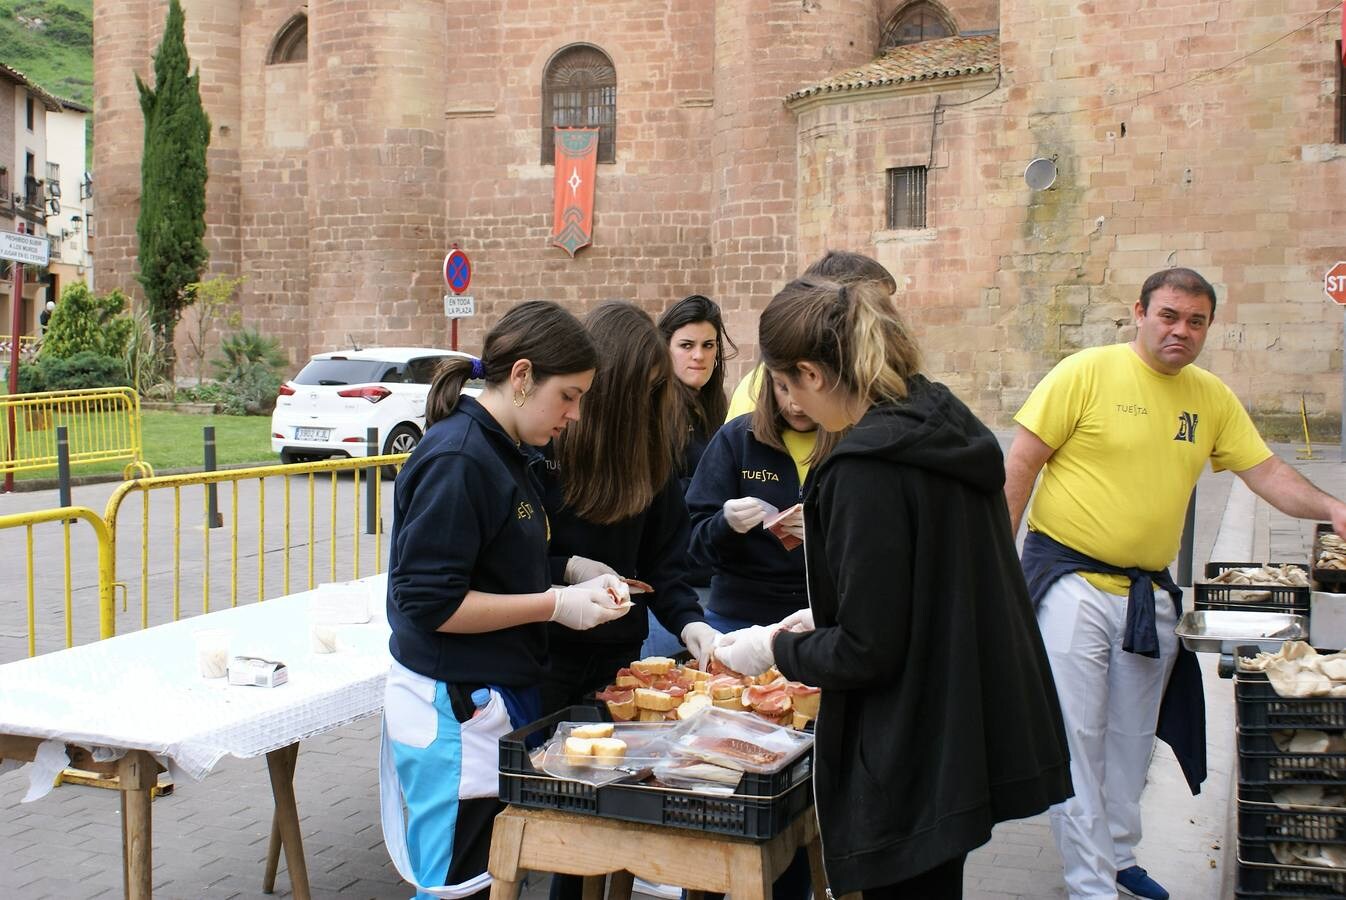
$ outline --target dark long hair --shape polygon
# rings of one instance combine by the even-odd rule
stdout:
[[[597,369],[598,354],[593,342],[579,321],[571,314],[555,303],[547,301],[528,301],[510,309],[489,332],[483,345],[480,375],[488,386],[499,385],[507,380],[514,365],[520,359],[527,359],[532,365],[532,379],[536,385],[555,375],[567,375]],[[427,428],[450,415],[457,405],[462,388],[473,375],[473,359],[452,356],[440,365],[428,393],[425,407]]]
[[[845,284],[863,280],[869,280],[881,283],[889,294],[895,293],[897,289],[896,279],[881,263],[871,257],[850,251],[828,250],[824,255],[810,265],[802,276],[816,276]]]
[[[584,322],[602,360],[590,389],[584,396],[584,416],[565,430],[555,443],[564,483],[566,505],[580,518],[599,524],[612,524],[643,512],[671,477],[677,456],[678,400],[668,348],[648,314],[629,302],[609,301],[593,309]]]
[[[760,317],[759,336],[762,357],[769,370],[793,374],[802,360],[816,363],[849,392],[876,402],[905,399],[910,378],[919,372],[921,362],[918,346],[883,286],[871,279],[845,284],[808,276],[793,280],[774,296]]]
[[[679,382],[680,393],[691,420],[689,425],[701,435],[708,436],[724,421],[728,408],[724,388],[725,362],[737,355],[737,347],[725,332],[720,307],[712,299],[695,293],[668,308],[658,319],[657,326],[667,347],[675,332],[686,325],[705,322],[715,327],[717,342],[715,364],[708,382],[698,391],[694,391]]]

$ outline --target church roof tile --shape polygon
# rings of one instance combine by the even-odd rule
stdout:
[[[975,35],[937,39],[893,48],[866,65],[840,72],[812,85],[801,88],[786,96],[787,102],[822,94],[860,90],[867,88],[993,72],[999,66],[999,43],[997,35]]]

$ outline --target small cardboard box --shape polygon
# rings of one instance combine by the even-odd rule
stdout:
[[[269,660],[253,657],[234,656],[230,661],[228,669],[228,681],[230,685],[253,686],[271,688],[285,684],[288,679],[288,670],[283,662]]]

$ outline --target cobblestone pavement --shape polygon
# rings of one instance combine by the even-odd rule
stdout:
[[[259,898],[271,816],[269,784],[264,761],[227,759],[201,783],[184,782],[153,803],[156,898]],[[298,760],[296,791],[314,897],[405,898],[411,895],[395,875],[383,849],[378,814],[377,719],[366,719],[305,742]],[[22,770],[0,774],[0,896],[11,899],[119,897],[122,883],[118,801],[113,791],[65,785],[32,804],[19,803],[28,782]],[[1211,778],[1201,796],[1192,798],[1164,747],[1157,751],[1145,800],[1147,834],[1138,854],[1143,864],[1181,900],[1232,897],[1231,862],[1233,741],[1232,684],[1215,676],[1214,659],[1205,659]],[[1241,483],[1226,473],[1204,477],[1199,488],[1195,559],[1200,563],[1216,554],[1246,552],[1249,560],[1306,558],[1313,524],[1296,522],[1241,494]],[[979,900],[1064,897],[1059,860],[1044,816],[998,826],[991,842],[971,854],[966,871],[966,896]],[[23,571],[7,563],[0,571],[0,648],[10,660],[21,651]],[[1336,448],[1329,448],[1322,461],[1296,462],[1312,480],[1339,494],[1346,490],[1346,466],[1340,465]],[[0,498],[0,511],[54,507],[54,495],[25,494]],[[75,501],[100,509],[111,488],[77,489]],[[547,880],[537,877],[528,890],[531,900],[540,900]],[[288,896],[290,886],[282,868],[275,896]],[[1294,447],[1277,447],[1278,452],[1294,462]]]

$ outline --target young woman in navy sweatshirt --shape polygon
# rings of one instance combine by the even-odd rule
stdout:
[[[417,896],[467,897],[490,887],[486,866],[493,817],[501,806],[497,798],[498,737],[540,716],[539,685],[546,665],[548,621],[579,631],[619,618],[630,608],[613,599],[626,596],[626,587],[609,574],[553,590],[548,561],[548,525],[537,474],[541,457],[537,450],[579,419],[580,401],[593,381],[598,354],[578,320],[553,303],[529,302],[509,310],[487,336],[481,360],[454,358],[439,371],[426,400],[427,431],[397,477],[390,553],[387,604],[393,662],[387,679],[381,773],[385,843],[400,872],[419,889]],[[468,377],[481,378],[486,385],[479,399],[459,395]]]
[[[753,675],[775,664],[786,677],[822,688],[815,732],[814,796],[830,893],[862,892],[866,900],[961,898],[965,855],[990,838],[994,823],[1036,814],[1071,794],[1068,749],[1052,677],[1015,549],[1003,488],[1005,464],[996,438],[951,391],[919,374],[919,350],[884,288],[870,281],[851,284],[803,277],[776,294],[761,316],[759,345],[769,374],[784,381],[794,402],[824,429],[844,435],[810,475],[804,501],[809,609],[792,615],[799,629],[759,625],[722,636],[715,654],[730,669]]]
[[[654,593],[634,595],[638,609],[625,619],[581,633],[557,624],[551,627],[552,661],[543,686],[544,707],[550,711],[579,701],[586,693],[609,684],[618,669],[638,658],[647,629],[644,606],[697,656],[707,659],[717,634],[706,623],[694,592],[685,580],[690,523],[676,469],[677,396],[668,350],[649,315],[631,303],[613,301],[598,306],[584,322],[600,354],[600,365],[587,398],[585,419],[555,440],[547,469],[544,501],[551,521],[552,577],[561,584],[609,573],[638,579],[652,585]]]
[[[725,424],[711,440],[688,490],[687,501],[692,521],[691,556],[713,571],[706,618],[720,632],[774,623],[807,605],[803,547],[787,549],[777,537],[761,527],[766,513],[761,501],[783,511],[802,500],[801,488],[810,466],[825,457],[836,437],[824,432],[792,401],[781,378],[767,376],[759,389],[756,409]],[[804,445],[809,447],[802,464],[796,462]]]

